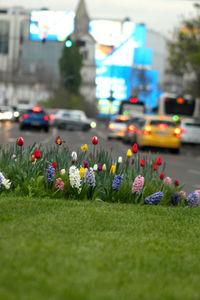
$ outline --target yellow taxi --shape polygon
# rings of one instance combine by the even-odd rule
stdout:
[[[144,146],[155,147],[167,148],[169,149],[173,152],[175,153],[179,153],[181,144],[181,129],[178,127],[177,122],[174,121],[172,117],[168,117],[164,116],[160,115],[162,116],[147,116],[145,121],[137,131],[136,136],[136,140],[139,147],[146,147]]]

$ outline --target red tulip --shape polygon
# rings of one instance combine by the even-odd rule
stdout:
[[[53,162],[52,165],[52,167],[56,170],[57,165],[56,162]]]
[[[164,177],[164,173],[160,173],[160,178],[162,181]]]
[[[143,159],[141,159],[140,164],[141,167],[144,167],[145,163],[145,160]]]
[[[179,184],[179,180],[175,180],[174,183],[176,186],[179,186],[180,182]]]
[[[98,143],[98,139],[95,135],[92,140],[92,143],[95,145],[99,144]]]
[[[139,152],[138,151],[138,145],[135,143],[132,148],[132,152],[135,153]]]
[[[56,140],[55,141],[56,144],[58,145],[62,145],[62,138],[61,140],[60,136],[57,136]]]
[[[31,161],[34,162],[35,160],[35,155],[31,155]]]
[[[156,171],[157,170],[157,166],[156,162],[153,162],[153,170]]]
[[[35,158],[39,159],[41,156],[41,154],[39,150],[35,150],[34,153]]]
[[[17,140],[17,145],[19,146],[23,146],[24,145],[24,141],[22,137],[19,137]]]
[[[156,165],[161,165],[162,163],[162,158],[159,156],[156,162],[158,164]]]

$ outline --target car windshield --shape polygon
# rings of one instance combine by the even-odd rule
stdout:
[[[196,127],[200,127],[200,123],[187,123],[183,124],[183,126]]]
[[[163,124],[168,126],[171,127],[175,127],[176,126],[175,122],[163,120],[151,120],[150,123],[150,125],[158,126],[159,124]]]

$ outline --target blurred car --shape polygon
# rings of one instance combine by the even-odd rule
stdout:
[[[137,129],[144,125],[145,120],[145,116],[139,115],[141,116],[137,116],[129,117],[129,118],[126,125],[126,130],[124,133],[123,139],[122,137],[124,143],[130,143],[132,144],[136,142],[136,135]]]
[[[7,106],[0,106],[0,121],[12,121],[14,120],[13,109],[11,107]]]
[[[127,129],[127,127],[128,117],[123,115],[117,115],[112,118],[108,124],[108,131],[107,138],[108,140],[113,139],[122,139],[124,136]]]
[[[36,106],[34,107],[31,108],[33,109],[28,109],[25,111],[23,113],[19,118],[20,125],[20,129],[23,130],[27,128],[43,128],[47,133],[49,130],[49,118],[48,114],[40,107]]]
[[[55,118],[54,122],[56,127],[59,129],[78,130],[87,131],[91,129],[96,127],[96,121],[87,117],[84,111],[80,110],[63,109],[59,109],[55,114]]]
[[[169,149],[174,153],[179,153],[181,144],[181,130],[177,125],[175,121],[171,117],[159,116],[147,116],[145,122],[143,126],[137,130],[136,139],[136,141],[139,147],[143,147],[147,146],[154,147],[168,148]]]
[[[181,142],[184,143],[200,144],[200,119],[183,119],[180,124],[181,132],[182,132],[181,137]]]

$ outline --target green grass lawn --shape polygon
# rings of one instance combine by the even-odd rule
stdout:
[[[126,299],[170,300],[177,299],[200,299],[200,209],[196,208],[137,206],[139,205],[113,204],[98,202],[82,202],[58,200],[20,199],[0,199],[0,299],[28,300],[75,299],[87,300]]]

